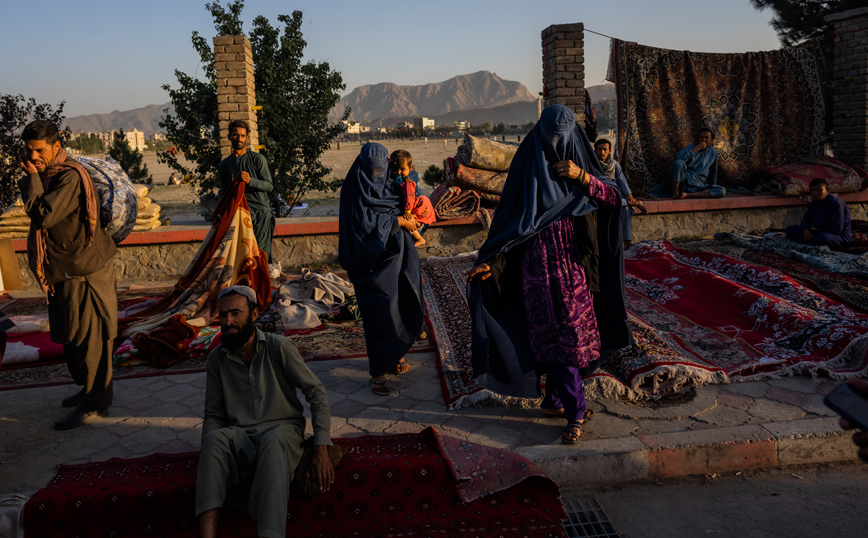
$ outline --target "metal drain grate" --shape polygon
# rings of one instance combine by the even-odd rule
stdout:
[[[586,499],[566,500],[564,504],[568,521],[563,525],[568,538],[620,538],[619,534],[597,501],[591,497]]]

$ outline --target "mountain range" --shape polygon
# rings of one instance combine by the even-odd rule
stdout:
[[[437,125],[448,125],[461,120],[475,124],[490,123],[520,124],[537,119],[537,98],[519,82],[505,80],[490,72],[480,71],[476,73],[456,76],[443,82],[412,86],[405,86],[389,83],[359,86],[342,98],[329,114],[330,121],[336,121],[346,106],[352,107],[351,120],[374,127],[393,125],[397,122],[423,116],[434,119]],[[82,115],[67,119],[66,124],[74,132],[99,131],[117,129],[140,129],[147,136],[156,132],[165,132],[158,124],[167,109],[173,113],[171,102],[125,111],[115,111],[105,114]],[[603,99],[614,98],[614,84],[604,84],[587,88],[595,103]]]

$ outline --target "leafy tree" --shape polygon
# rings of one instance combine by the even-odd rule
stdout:
[[[426,169],[421,178],[423,182],[432,187],[436,187],[443,183],[446,179],[444,169],[433,164]]]
[[[17,180],[24,174],[17,161],[17,157],[24,148],[24,144],[20,139],[21,132],[27,123],[37,120],[49,120],[59,127],[63,125],[64,118],[63,109],[65,102],[60,102],[55,110],[50,104],[37,104],[34,98],[27,99],[22,95],[0,94],[0,209],[4,208],[18,196]],[[71,133],[67,127],[60,133],[62,145],[70,138]]]
[[[114,137],[113,143],[108,152],[110,156],[116,160],[134,183],[142,183],[151,184],[154,180],[149,173],[146,165],[143,165],[143,154],[137,150],[131,147],[122,128]]]
[[[103,141],[96,135],[81,135],[70,143],[70,147],[78,149],[81,154],[88,155],[92,155],[104,153],[105,147]]]
[[[338,190],[342,179],[326,179],[331,170],[320,163],[321,155],[345,128],[340,123],[327,125],[328,112],[340,98],[340,91],[345,88],[339,73],[331,71],[327,62],[303,62],[302,13],[295,10],[292,15],[280,15],[276,18],[283,28],[274,27],[263,15],[255,17],[250,37],[253,53],[257,104],[263,107],[258,116],[259,140],[265,147],[262,153],[268,161],[275,187],[271,195],[272,208],[282,217],[291,211],[285,204],[285,200],[299,200],[309,190]],[[175,109],[175,116],[167,115],[160,124],[167,130],[167,137],[175,142],[175,147],[198,165],[195,170],[188,170],[179,162],[176,154],[165,152],[158,154],[161,161],[189,177],[200,194],[214,193],[220,188],[216,170],[220,160],[217,114],[216,71],[213,53],[203,37],[194,31],[192,40],[204,67],[204,82],[175,70],[180,86],[177,90],[163,85],[169,93]],[[240,17],[244,0],[236,0],[224,8],[218,1],[206,4],[206,8],[212,15],[218,35],[243,35]],[[339,121],[348,118],[350,111],[348,107]]]
[[[778,35],[782,46],[789,47],[811,38],[821,36],[832,30],[832,25],[824,20],[825,16],[857,8],[865,7],[865,0],[751,0],[751,4],[759,11],[770,10],[775,14],[769,23]]]

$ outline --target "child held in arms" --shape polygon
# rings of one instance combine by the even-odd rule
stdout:
[[[402,189],[404,201],[404,219],[413,219],[422,224],[432,224],[437,220],[430,199],[423,195],[416,195],[416,190],[420,177],[413,167],[411,154],[404,150],[396,150],[389,156],[391,176]],[[414,245],[418,247],[426,243],[418,230],[411,233],[414,240]]]

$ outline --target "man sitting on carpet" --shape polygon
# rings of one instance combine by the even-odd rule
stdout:
[[[334,480],[334,469],[328,456],[327,446],[331,445],[329,408],[325,388],[303,361],[294,344],[281,336],[265,333],[254,326],[258,313],[255,290],[246,286],[232,286],[219,292],[218,306],[222,335],[221,344],[208,357],[202,444],[197,476],[196,497],[196,513],[199,518],[202,538],[215,538],[219,510],[229,494],[231,505],[239,496],[248,513],[256,521],[259,537],[285,538],[289,487],[302,454],[302,444],[306,421],[296,390],[301,390],[310,406],[314,436],[313,470],[322,491],[327,491]]]
[[[625,175],[620,165],[613,157],[610,140],[601,138],[594,143],[595,153],[599,159],[606,177],[616,183],[621,195],[621,225],[625,247],[632,241],[632,233],[631,220],[634,206],[643,214],[647,213],[647,209],[641,201],[634,198],[630,189]]]
[[[789,226],[785,230],[787,237],[795,242],[817,246],[841,247],[846,246],[852,242],[851,227],[851,217],[848,205],[835,195],[829,193],[828,182],[822,178],[813,178],[809,185],[809,190],[812,200],[800,225]]]
[[[692,197],[697,198],[719,198],[725,196],[726,191],[724,187],[717,185],[717,174],[718,152],[712,145],[714,138],[714,133],[709,127],[701,127],[697,134],[696,142],[685,147],[677,154],[676,159],[671,166],[665,181],[652,192],[653,196],[661,198],[669,197],[677,199]]]
[[[270,205],[269,194],[274,188],[267,161],[261,154],[247,149],[249,130],[249,125],[244,120],[234,120],[229,125],[229,138],[232,148],[232,153],[218,165],[218,174],[221,186],[221,197],[234,181],[246,182],[245,195],[251,215],[256,240],[259,248],[267,253],[269,264],[273,263],[272,254],[272,239],[276,221]]]

